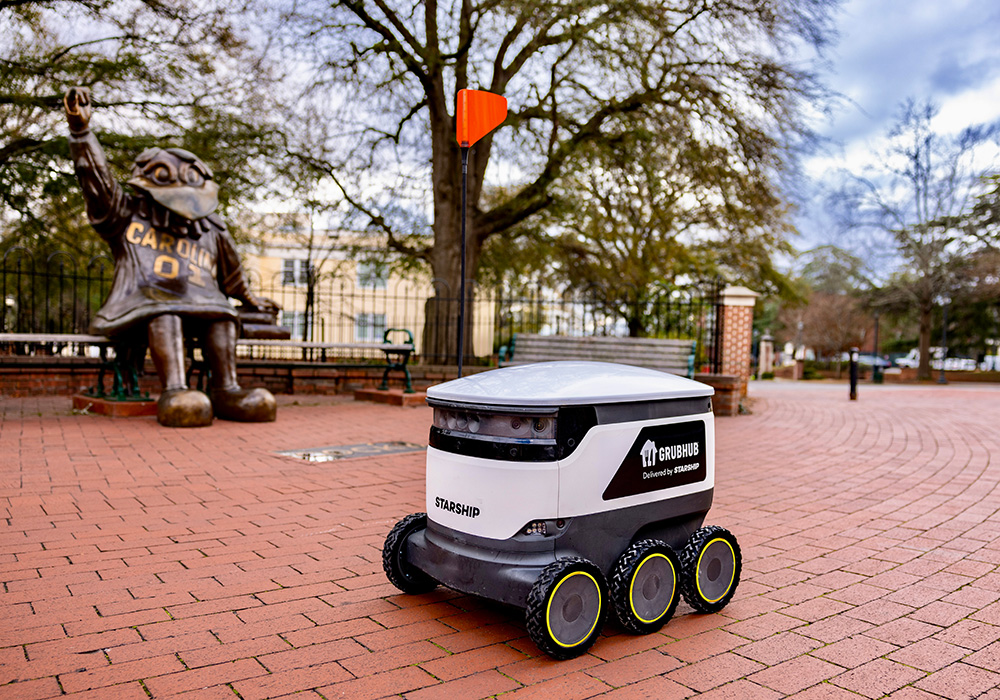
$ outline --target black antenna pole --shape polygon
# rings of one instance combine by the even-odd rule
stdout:
[[[463,375],[463,363],[465,328],[464,317],[466,293],[466,222],[467,200],[467,180],[468,160],[470,147],[462,145],[462,180],[461,203],[462,210],[461,225],[461,262],[460,266],[461,272],[459,309],[458,316],[458,349],[457,353],[458,375],[460,379]]]

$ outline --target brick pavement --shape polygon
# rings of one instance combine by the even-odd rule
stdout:
[[[322,397],[282,397],[278,423],[263,425],[218,424],[206,429],[168,430],[148,418],[121,420],[69,413],[67,398],[0,399],[0,698],[278,698],[483,698],[754,698],[974,698],[1000,700],[1000,429],[1000,387],[861,387],[861,401],[849,403],[845,385],[767,383],[752,386],[754,415],[718,420],[718,488],[709,521],[734,530],[744,549],[744,578],[735,599],[720,615],[695,615],[683,604],[660,634],[635,638],[610,625],[589,654],[563,663],[542,658],[526,636],[520,612],[441,589],[424,596],[399,596],[381,575],[380,542],[397,517],[423,508],[422,453],[384,455],[330,463],[308,463],[277,455],[274,451],[391,440],[424,443],[430,419],[428,408],[403,409]]]

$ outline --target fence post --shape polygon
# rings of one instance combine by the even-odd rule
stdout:
[[[722,374],[739,376],[741,396],[746,396],[751,367],[752,337],[752,327],[755,299],[761,295],[745,287],[730,287],[724,289],[722,293],[722,311],[721,366],[720,370]]]
[[[758,357],[758,378],[761,378],[764,373],[773,373],[774,367],[774,350],[773,337],[768,329],[761,339],[759,344]]]

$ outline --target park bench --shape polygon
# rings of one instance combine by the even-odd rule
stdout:
[[[311,367],[318,363],[334,364],[339,367],[367,368],[374,363],[347,362],[340,360],[329,362],[328,357],[339,351],[379,351],[385,358],[382,382],[377,388],[381,390],[388,389],[388,379],[391,371],[403,372],[405,383],[404,393],[414,393],[408,362],[415,348],[412,332],[407,329],[389,328],[383,333],[383,342],[332,342],[270,339],[240,339],[237,343],[238,349],[247,348],[247,354],[238,356],[238,364],[252,363],[261,366],[291,370]],[[281,357],[275,358],[266,357],[268,350],[277,350]],[[390,342],[390,337],[402,334],[405,342]],[[301,359],[288,358],[288,350],[296,350]]]
[[[3,364],[9,366],[19,366],[19,359],[28,355],[37,360],[39,354],[54,361],[67,360],[67,350],[70,358],[81,357],[97,363],[98,375],[96,383],[84,393],[99,398],[109,398],[115,400],[133,400],[145,398],[138,393],[138,368],[128,364],[116,353],[109,355],[108,350],[114,347],[114,341],[104,335],[60,333],[0,333],[0,345],[20,351],[3,358]],[[113,378],[110,391],[105,391],[105,381],[108,374]],[[83,351],[87,347],[95,348],[98,354],[97,358]],[[37,367],[39,362],[31,362],[30,366]]]
[[[572,360],[613,362],[644,367],[694,378],[696,340],[596,336],[592,337],[578,337],[517,333],[509,346],[500,349],[500,366],[517,365],[556,360]]]
[[[318,363],[326,363],[341,367],[361,368],[385,365],[380,389],[388,389],[389,372],[401,371],[405,379],[405,393],[414,393],[408,362],[415,348],[412,334],[409,330],[390,328],[383,333],[383,342],[331,342],[243,338],[237,340],[238,363],[288,370],[291,383],[291,370],[313,367]],[[89,391],[92,396],[122,400],[140,397],[128,387],[138,387],[137,368],[126,366],[117,353],[109,354],[108,349],[114,347],[114,341],[103,335],[56,333],[0,333],[0,346],[15,347],[20,353],[2,358],[7,366],[17,364],[17,358],[39,353],[54,359],[62,359],[63,355],[90,357],[82,351],[86,346],[97,349],[98,380]],[[365,363],[334,360],[328,363],[328,357],[336,351],[352,351],[360,350],[381,352],[385,359],[384,363]],[[196,343],[189,344],[189,355],[192,361],[188,376],[198,373],[197,384],[203,389],[207,372],[203,359],[195,355]],[[105,381],[109,373],[113,380],[111,390],[105,392]],[[399,334],[405,336],[405,342],[390,342],[390,337]],[[267,350],[277,351],[278,358],[266,358]],[[296,359],[288,358],[290,349]]]

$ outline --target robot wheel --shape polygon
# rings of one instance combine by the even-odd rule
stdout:
[[[408,560],[406,543],[411,534],[427,527],[427,517],[425,513],[416,513],[407,516],[398,522],[390,531],[386,537],[382,552],[383,568],[389,581],[403,593],[416,594],[429,592],[437,586],[437,582],[415,566]]]
[[[612,572],[609,583],[610,597],[621,625],[631,633],[646,634],[657,631],[672,617],[678,601],[678,578],[682,568],[677,555],[671,547],[661,540],[645,539],[634,543],[622,554]]]
[[[589,561],[578,557],[568,557],[556,561],[546,566],[533,584],[527,599],[526,624],[529,635],[539,649],[555,659],[568,659],[581,655],[591,647],[601,632],[607,612],[608,593],[605,579],[599,568]]]
[[[681,591],[687,603],[700,613],[714,613],[724,608],[732,598],[739,583],[742,565],[741,551],[735,536],[727,530],[718,526],[710,526],[699,529],[692,534],[680,554],[680,561],[682,566]]]

